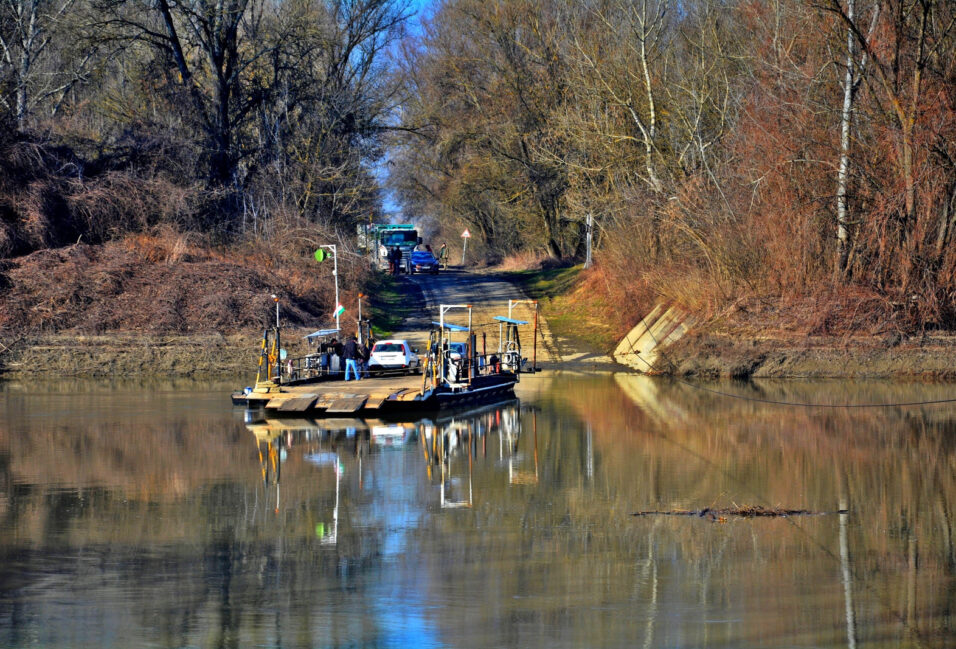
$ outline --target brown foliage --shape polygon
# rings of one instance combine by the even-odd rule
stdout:
[[[0,330],[19,333],[63,331],[98,333],[106,331],[187,332],[229,332],[266,326],[271,322],[273,292],[280,297],[284,323],[291,326],[310,326],[326,318],[334,297],[327,277],[319,276],[304,263],[302,270],[258,263],[259,256],[207,250],[190,244],[190,237],[168,230],[95,246],[79,244],[56,250],[43,250],[6,263],[3,278],[8,287],[0,298]]]
[[[956,256],[950,243],[956,169],[952,164],[955,118],[952,78],[954,67],[951,54],[923,71],[920,84],[915,84],[919,53],[917,24],[902,25],[908,15],[884,6],[867,54],[866,81],[855,102],[850,197],[852,245],[844,285],[830,287],[835,254],[835,201],[839,122],[838,98],[842,95],[835,76],[826,73],[834,54],[824,46],[828,37],[839,43],[847,27],[833,15],[776,3],[749,3],[741,14],[753,29],[759,64],[754,67],[754,83],[746,100],[744,114],[732,143],[742,180],[754,187],[746,217],[767,251],[766,290],[787,300],[815,299],[819,305],[812,331],[851,330],[863,312],[870,328],[885,326],[907,330],[953,326],[956,318]],[[954,34],[941,29],[929,43],[938,52],[952,52]],[[949,21],[943,6],[936,6],[934,17],[943,25]],[[894,83],[882,84],[893,56]]]
[[[105,241],[128,232],[143,231],[158,223],[192,225],[197,202],[194,190],[176,184],[159,175],[143,179],[127,171],[108,169],[93,170],[93,175],[85,175],[86,162],[76,157],[71,150],[52,146],[23,138],[8,138],[0,142],[0,161],[5,171],[0,178],[0,257],[8,257],[82,241],[93,243]]]

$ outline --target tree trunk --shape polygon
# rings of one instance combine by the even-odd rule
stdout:
[[[21,51],[19,59],[19,66],[16,93],[16,121],[18,130],[23,130],[27,118],[29,97],[27,84],[31,73],[33,48],[35,47],[36,25],[38,6],[38,0],[29,0],[16,5],[20,16],[21,40]]]
[[[847,49],[843,104],[841,122],[840,157],[838,176],[837,201],[837,256],[834,275],[834,284],[843,283],[846,279],[849,250],[848,213],[847,197],[848,192],[850,132],[852,123],[853,103],[856,87],[854,69],[855,45],[856,41],[852,30],[847,28]],[[855,0],[847,0],[847,18],[851,21],[855,20]]]
[[[544,221],[546,229],[548,253],[552,258],[559,259],[563,258],[563,251],[557,236],[557,216],[555,211],[552,206],[551,208],[545,208],[544,215]]]
[[[215,147],[210,164],[210,179],[213,185],[226,186],[231,183],[233,174],[231,126],[229,110],[230,94],[230,89],[226,81],[221,81],[216,94],[216,104],[215,132],[213,136]]]

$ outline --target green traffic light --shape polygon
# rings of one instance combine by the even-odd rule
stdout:
[[[315,251],[314,256],[317,262],[321,262],[328,258],[329,253],[323,249],[320,248]]]

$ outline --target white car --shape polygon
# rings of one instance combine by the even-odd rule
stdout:
[[[465,356],[467,350],[465,342],[450,342],[448,346],[449,356],[452,360],[458,361]]]
[[[369,363],[369,371],[372,375],[387,372],[399,372],[408,374],[420,371],[420,363],[416,351],[411,348],[407,340],[400,339],[378,341],[372,348]]]

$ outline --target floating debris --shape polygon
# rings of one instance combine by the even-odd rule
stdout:
[[[754,517],[784,517],[802,515],[819,515],[837,513],[848,513],[848,510],[843,509],[832,512],[818,512],[802,509],[769,508],[758,505],[724,508],[706,508],[699,510],[682,510],[678,509],[663,511],[645,511],[633,512],[633,516],[663,515],[668,516],[695,516],[717,522],[724,522],[728,516],[749,518]]]

